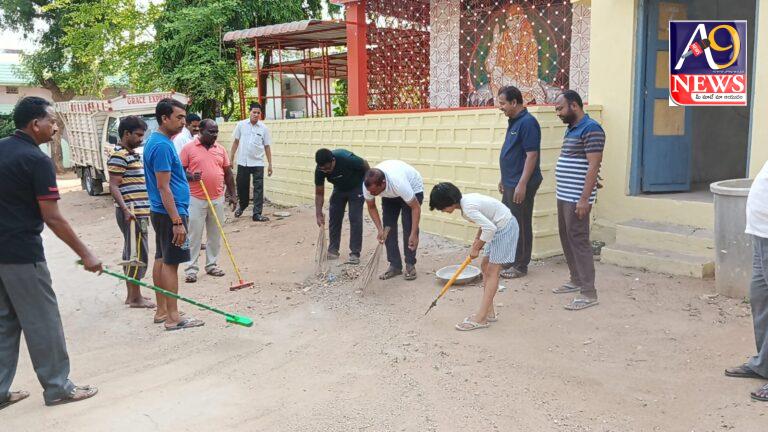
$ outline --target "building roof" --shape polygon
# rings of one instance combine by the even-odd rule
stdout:
[[[324,44],[328,46],[346,46],[346,24],[341,21],[304,20],[293,22],[252,28],[227,32],[223,37],[224,42],[233,42],[247,40],[257,40],[261,49],[275,49],[279,46],[283,49],[298,49],[315,48]]]
[[[17,70],[18,65],[13,63],[0,63],[0,85],[4,85],[19,86],[24,85],[28,83],[20,74]]]

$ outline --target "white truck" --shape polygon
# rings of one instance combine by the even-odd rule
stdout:
[[[106,100],[79,100],[55,103],[55,109],[65,125],[65,132],[71,151],[71,159],[74,170],[81,180],[82,187],[89,195],[94,196],[103,193],[103,182],[108,181],[107,158],[119,141],[118,130],[120,119],[130,115],[140,116],[149,126],[146,136],[159,127],[154,115],[157,102],[164,98],[173,98],[186,105],[189,100],[187,96],[173,92],[163,93],[129,94]]]

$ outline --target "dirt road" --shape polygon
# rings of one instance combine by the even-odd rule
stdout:
[[[421,240],[417,282],[378,282],[364,297],[354,292],[348,276],[355,271],[335,264],[336,283],[312,284],[314,244],[317,235],[312,209],[293,208],[291,217],[259,225],[243,217],[225,225],[245,273],[257,282],[255,288],[234,292],[226,290],[233,273],[225,255],[220,260],[228,276],[219,280],[203,275],[196,285],[181,285],[183,294],[256,319],[253,329],[233,327],[218,316],[186,306],[187,314],[206,320],[204,328],[170,333],[151,323],[151,312],[123,307],[124,287],[107,276],[90,275],[74,266],[74,255],[46,231],[46,249],[64,321],[75,382],[98,385],[101,393],[91,401],[53,408],[43,407],[41,392],[24,347],[14,387],[32,391],[30,399],[0,412],[0,430],[5,431],[245,431],[581,431],[765,431],[768,426],[768,405],[751,402],[748,396],[762,381],[724,378],[721,371],[755,351],[748,304],[715,296],[712,282],[656,275],[597,264],[601,306],[575,314],[561,308],[567,298],[552,295],[549,289],[564,281],[568,270],[558,258],[537,264],[523,282],[506,282],[507,290],[496,298],[501,320],[488,329],[463,334],[452,327],[472,310],[481,295],[477,286],[452,290],[425,319],[422,315],[439,288],[431,273],[441,266],[460,262],[467,249],[425,234]],[[79,191],[64,194],[62,208],[84,240],[95,248],[106,264],[119,262],[118,234],[109,197],[92,198]],[[373,247],[371,229],[366,230],[365,253]]]

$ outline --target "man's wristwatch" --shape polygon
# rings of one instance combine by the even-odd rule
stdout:
[[[183,221],[182,218],[178,217],[172,219],[173,226],[178,226],[183,225]]]

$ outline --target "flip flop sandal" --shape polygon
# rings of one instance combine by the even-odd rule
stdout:
[[[25,391],[14,391],[10,393],[9,399],[5,401],[0,403],[0,410],[1,410],[21,401],[29,397],[30,393]],[[15,395],[20,398],[11,401],[11,397]]]
[[[166,326],[165,329],[167,331],[173,331],[191,328],[204,326],[204,322],[200,320],[192,318],[185,318],[175,325],[170,327]]]
[[[490,315],[486,317],[486,321],[490,323],[494,323],[498,321],[499,312],[498,314],[498,311],[495,315],[491,316]],[[474,314],[470,317],[474,317],[475,316]]]
[[[197,276],[192,274],[188,274],[185,278],[185,283],[196,283],[197,281]]]
[[[552,289],[552,292],[556,294],[564,294],[578,292],[582,289],[581,288],[575,285],[570,282],[568,282],[557,288]]]
[[[415,267],[411,267],[413,268],[406,268],[406,270],[404,274],[404,279],[407,281],[411,281],[417,279],[417,273]]]
[[[521,272],[520,270],[516,269],[513,267],[509,268],[502,271],[499,276],[505,279],[512,279],[519,278],[523,277],[527,275],[527,272]]]
[[[756,401],[764,402],[768,402],[768,383],[760,388],[756,391],[750,393],[751,398]]]
[[[402,270],[400,269],[395,269],[391,267],[387,270],[387,271],[379,276],[380,281],[381,280],[387,280],[402,274]]]
[[[225,276],[225,273],[219,268],[212,268],[211,270],[207,270],[206,273],[211,276],[217,277],[221,277]]]
[[[599,301],[596,299],[574,299],[568,304],[563,307],[567,310],[576,311],[585,309],[599,304]]]
[[[488,328],[490,324],[482,324],[472,321],[468,316],[463,322],[455,325],[456,330],[461,331],[470,331],[479,329]]]
[[[753,378],[762,379],[763,377],[755,372],[751,369],[745,364],[740,366],[732,368],[725,369],[724,374],[729,377],[744,378]]]
[[[69,396],[50,402],[44,403],[48,406],[53,406],[66,404],[70,403],[77,402],[90,398],[94,396],[98,393],[98,389],[93,386],[76,386],[72,391]],[[78,397],[76,395],[78,391],[84,392]]]
[[[167,319],[168,318],[163,318],[159,319],[155,319],[152,321],[156,324],[160,324],[164,323]],[[180,317],[182,317],[186,315],[185,312],[179,312]]]

